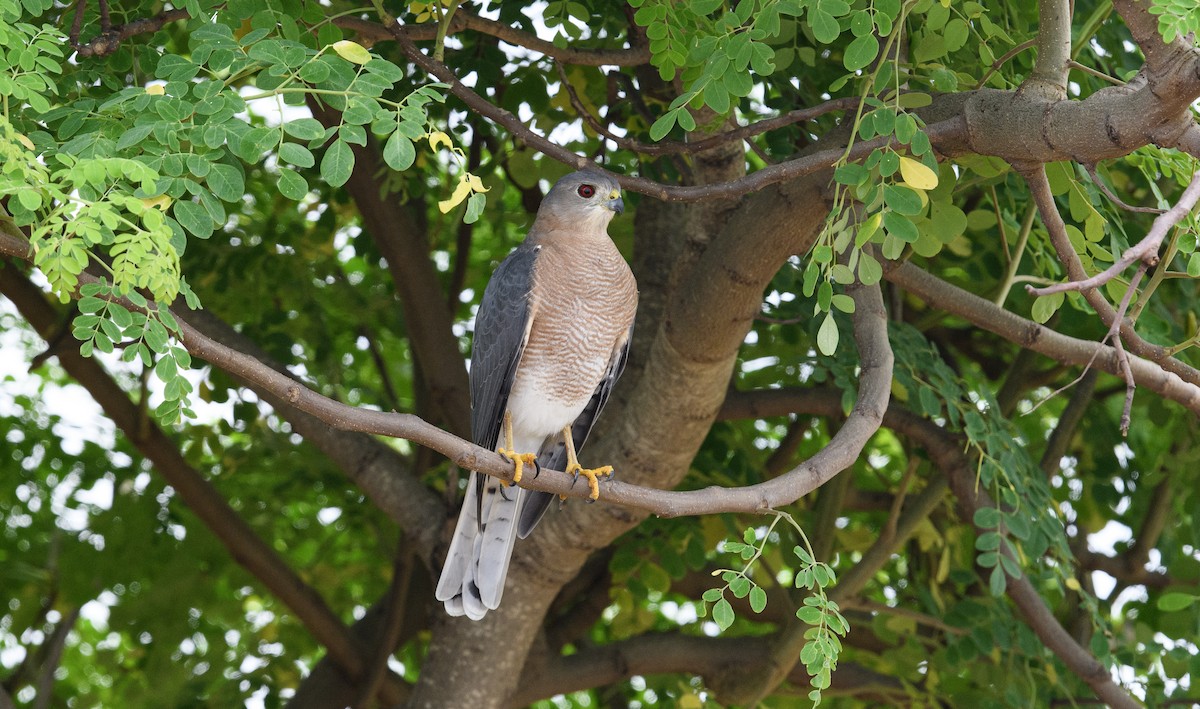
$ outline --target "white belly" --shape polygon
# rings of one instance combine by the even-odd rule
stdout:
[[[574,422],[588,402],[591,396],[567,403],[553,394],[538,377],[518,377],[509,395],[508,410],[512,418],[515,449],[524,452],[529,451],[536,452],[547,437],[555,435]]]

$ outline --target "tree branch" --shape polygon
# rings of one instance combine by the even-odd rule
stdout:
[[[1168,70],[1174,62],[1186,61],[1185,57],[1192,51],[1192,45],[1183,37],[1178,37],[1167,45],[1158,31],[1158,19],[1148,11],[1150,3],[1139,0],[1113,0],[1113,7],[1121,17],[1135,42],[1145,56],[1147,68],[1153,73],[1160,73]]]
[[[131,442],[177,492],[188,507],[222,543],[235,561],[245,568],[282,602],[289,607],[348,675],[358,677],[365,671],[362,658],[366,651],[351,641],[345,627],[316,591],[305,583],[294,570],[263,541],[212,486],[180,454],[174,443],[153,423],[144,421],[140,409],[112,379],[96,360],[80,355],[77,348],[64,348],[56,354],[62,367],[85,388]],[[0,274],[0,291],[13,302],[26,320],[43,336],[52,334],[59,318],[38,287],[19,275],[11,263]],[[399,701],[407,691],[393,674],[386,683],[384,695],[390,701]]]
[[[377,177],[386,169],[375,140],[369,137],[366,146],[352,145],[356,163],[346,188],[354,200],[366,230],[384,256],[400,301],[409,343],[430,395],[432,420],[463,436],[470,431],[470,404],[467,372],[452,329],[453,319],[441,282],[430,258],[428,244],[408,209],[394,197],[387,199],[382,195]],[[315,117],[328,127],[341,124],[334,112],[310,98],[309,105]]]
[[[1071,0],[1038,0],[1038,32],[1036,38],[1037,56],[1032,74],[1022,86],[1022,91],[1036,90],[1046,99],[1060,99],[1066,95],[1068,70],[1071,48]]]
[[[726,680],[757,669],[770,660],[771,637],[711,638],[672,633],[642,635],[608,645],[580,649],[573,655],[551,657],[542,665],[524,673],[519,689],[508,701],[509,706],[523,706],[544,697],[613,683],[637,674],[693,673],[703,676],[710,686],[719,687]],[[827,696],[852,696],[889,703],[906,696],[900,682],[852,663],[840,663]],[[809,679],[799,664],[789,676],[795,685],[804,685]],[[726,701],[717,689],[719,699]]]
[[[887,343],[885,314],[877,287],[856,287],[850,290],[856,302],[855,334],[862,357],[862,377],[859,387],[859,397],[849,420],[825,451],[777,479],[746,488],[711,488],[706,491],[669,491],[612,481],[604,484],[603,500],[667,517],[729,511],[756,512],[787,504],[810,492],[854,461],[868,438],[877,430],[880,416],[890,394],[892,355]],[[414,415],[359,409],[325,397],[249,355],[214,340],[191,323],[194,316],[172,311],[180,326],[180,340],[190,354],[224,370],[272,398],[311,415],[336,429],[407,439],[441,452],[462,468],[512,481],[512,464],[507,459],[438,428]],[[542,469],[540,476],[523,480],[521,486],[569,497],[587,497],[587,487],[576,487],[576,478],[561,471]],[[28,250],[27,245],[9,253],[0,242],[0,254],[23,257]],[[79,279],[81,285],[97,281],[85,272]],[[124,299],[122,305],[133,312],[142,310]]]
[[[1104,324],[1111,329],[1119,326],[1120,342],[1136,355],[1150,360],[1166,371],[1179,377],[1193,386],[1200,386],[1200,372],[1173,357],[1170,350],[1147,342],[1138,335],[1132,324],[1123,318],[1123,314],[1114,309],[1099,291],[1092,289],[1080,292],[1097,313]],[[1049,233],[1052,244],[1072,281],[1085,281],[1087,277],[1078,256],[1071,245],[1065,226],[1056,204],[1043,165],[1032,166],[1026,165],[1021,167],[1021,172],[1030,188],[1032,198]],[[1119,368],[1116,374],[1123,376]]]
[[[1093,289],[1103,285],[1119,275],[1132,264],[1139,261],[1149,268],[1156,266],[1159,260],[1158,251],[1167,234],[1185,217],[1190,213],[1200,198],[1200,171],[1197,171],[1177,203],[1170,209],[1160,214],[1154,221],[1147,235],[1137,244],[1127,249],[1113,265],[1092,277],[1041,288],[1036,288],[1031,285],[1026,285],[1026,289],[1031,295],[1040,296],[1069,291],[1083,291]]]
[[[748,139],[766,132],[797,123],[812,120],[832,112],[851,110],[859,105],[859,97],[846,97],[831,99],[815,106],[793,110],[779,116],[759,121],[692,142],[665,140],[650,144],[624,136],[617,135],[588,110],[568,78],[561,64],[556,64],[560,81],[577,113],[592,130],[623,149],[647,155],[673,155],[700,152],[729,143]]]
[[[637,46],[627,49],[581,49],[566,47],[561,48],[532,34],[460,9],[454,15],[447,31],[448,36],[468,29],[492,36],[513,45],[523,47],[568,64],[591,66],[636,66],[648,63],[650,58],[649,46]],[[171,22],[190,19],[190,15],[186,9],[171,9],[149,18],[139,19],[117,27],[103,30],[101,34],[86,44],[76,47],[81,58],[107,56],[116,50],[122,41],[138,35],[155,32]],[[363,19],[348,16],[335,18],[332,24],[356,33],[369,43],[392,39],[391,33],[380,24]],[[438,29],[436,23],[404,27],[405,34],[414,41],[428,41],[437,39]],[[73,31],[73,38],[78,39],[78,27]]]
[[[885,278],[921,298],[933,306],[963,318],[977,326],[1060,362],[1079,365],[1090,364],[1118,377],[1122,374],[1115,350],[1098,343],[1065,336],[1013,313],[935,277],[912,264],[884,263]],[[1200,414],[1200,386],[1184,380],[1166,366],[1134,356],[1130,361],[1131,372],[1137,383],[1183,406],[1194,413]],[[1168,357],[1171,369],[1192,369]]]
[[[394,21],[388,28],[406,56],[419,67],[438,80],[449,85],[449,91],[473,111],[488,118],[545,155],[577,169],[591,169],[606,173],[625,188],[666,201],[696,201],[738,197],[771,185],[805,176],[832,165],[844,155],[844,148],[834,148],[766,167],[749,175],[719,184],[695,186],[673,186],[642,178],[611,173],[593,162],[534,132],[512,113],[497,106],[460,81],[452,69],[422,52],[413,42],[400,24]],[[964,136],[965,125],[955,119],[927,125],[925,131],[935,145],[940,141]],[[855,144],[849,159],[859,159],[875,148],[888,143],[883,137]]]
[[[49,709],[53,704],[53,688],[56,671],[60,664],[68,636],[80,616],[80,607],[75,607],[65,615],[55,627],[49,638],[44,643],[42,664],[38,672],[35,709]]]
[[[453,16],[447,32],[448,36],[469,30],[492,36],[509,44],[525,48],[566,64],[585,66],[638,66],[650,63],[650,53],[648,45],[636,44],[630,48],[615,49],[558,47],[552,42],[541,39],[534,34],[468,12],[461,8]],[[339,27],[352,30],[371,41],[383,41],[395,38],[390,29],[378,23],[358,18],[340,18],[334,21]],[[437,33],[436,25],[403,25],[403,33],[413,41],[435,40]]]

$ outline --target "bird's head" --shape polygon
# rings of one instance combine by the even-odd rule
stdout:
[[[583,170],[568,174],[557,181],[543,201],[538,213],[538,221],[552,221],[562,224],[598,227],[603,232],[615,214],[623,213],[624,206],[619,187],[615,180],[605,174],[589,170]]]

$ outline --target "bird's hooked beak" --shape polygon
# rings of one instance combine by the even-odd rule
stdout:
[[[608,207],[617,214],[623,214],[624,210],[624,204],[619,190],[615,189],[610,193],[609,198]]]

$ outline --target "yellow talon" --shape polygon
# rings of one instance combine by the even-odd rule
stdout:
[[[502,481],[506,485],[515,484],[520,482],[522,478],[524,465],[536,465],[537,456],[532,453],[519,454],[515,450],[502,448],[497,450],[500,455],[511,461],[514,465],[514,472],[512,482]]]
[[[592,502],[599,498],[599,489],[598,478],[602,476],[612,477],[614,470],[611,465],[590,469],[585,469],[579,464],[570,426],[566,426],[562,431],[567,455],[567,464],[564,472],[574,475],[576,479],[581,475],[587,479],[590,492],[589,497]],[[565,495],[559,498],[565,500]]]
[[[511,413],[506,411],[504,419],[504,430],[506,447],[497,448],[497,453],[514,463],[514,473],[512,482],[501,481],[506,485],[520,483],[525,465],[536,465],[537,455],[533,453],[518,454],[514,449]]]
[[[576,462],[574,465],[568,465],[566,472],[577,476],[582,476],[586,478],[588,482],[590,493],[588,498],[592,501],[598,500],[599,495],[599,489],[598,478],[602,476],[609,477],[613,475],[614,471],[612,466],[604,466],[593,469],[585,469]]]

